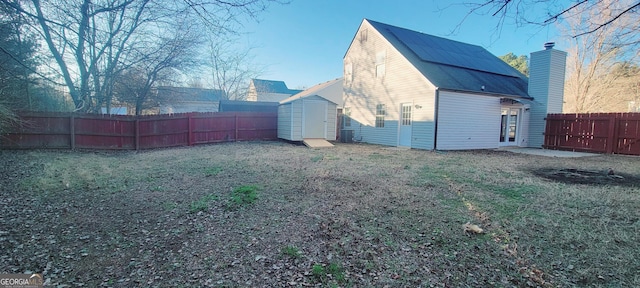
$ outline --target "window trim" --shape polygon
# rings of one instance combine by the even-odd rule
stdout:
[[[385,104],[377,104],[376,106],[376,110],[375,127],[378,128],[384,128],[385,126],[386,106]]]

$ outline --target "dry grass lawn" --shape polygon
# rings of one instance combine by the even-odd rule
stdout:
[[[493,151],[441,152],[391,149],[375,145],[341,144],[329,149],[316,150],[281,142],[250,142],[135,152],[0,151],[0,273],[42,273],[51,287],[384,287],[565,287],[569,286],[640,287],[640,157],[608,155],[583,158],[553,158]],[[483,233],[462,230],[465,223],[479,225]],[[616,176],[606,175],[610,167]]]

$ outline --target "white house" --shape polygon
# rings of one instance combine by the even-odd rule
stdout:
[[[157,89],[160,114],[184,113],[195,112],[218,112],[219,101],[226,98],[224,91],[220,90],[199,88],[161,86],[157,88]]]
[[[278,102],[287,98],[302,91],[303,90],[289,89],[284,81],[269,80],[257,79],[251,79],[247,95],[247,101],[274,102]]]
[[[313,139],[336,140],[337,128],[337,112],[338,102],[342,102],[342,78],[333,80],[318,84],[295,95],[281,101],[278,110],[278,138],[294,141],[303,141],[307,139]]]
[[[545,45],[545,49],[531,54],[530,79],[481,47],[364,19],[344,56],[344,113],[348,118],[341,129],[351,130],[355,141],[393,146],[445,150],[497,148],[503,146],[542,147],[545,118],[547,113],[560,113],[562,107],[564,74],[566,53],[552,48],[553,44]]]

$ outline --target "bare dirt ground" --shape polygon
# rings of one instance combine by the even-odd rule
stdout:
[[[581,158],[553,158],[493,151],[441,152],[391,149],[374,145],[341,144],[329,149],[316,150],[281,142],[250,142],[135,152],[0,151],[0,273],[42,273],[51,287],[489,287],[564,287],[571,286],[640,287],[640,158],[610,155]],[[258,197],[238,201],[233,191],[245,187]],[[484,233],[463,231],[464,223],[477,224]]]

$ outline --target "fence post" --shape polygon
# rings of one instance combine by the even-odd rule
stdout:
[[[70,144],[71,150],[74,150],[75,148],[75,115],[73,114],[71,114],[70,119]]]
[[[188,116],[188,146],[192,146],[193,140],[193,130],[192,117],[193,113],[189,113]]]
[[[235,113],[235,136],[234,138],[237,143],[238,140],[238,115],[239,114]]]
[[[609,154],[613,154],[614,152],[614,145],[618,146],[617,145],[615,138],[616,133],[615,132],[617,124],[617,118],[618,118],[616,114],[612,114],[608,116],[609,120],[609,125],[608,129],[607,142],[606,153]]]
[[[135,150],[138,151],[140,150],[140,129],[139,120],[139,116],[136,116],[135,123],[134,135],[135,137]]]

